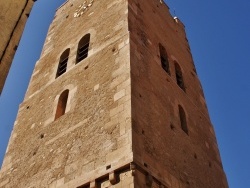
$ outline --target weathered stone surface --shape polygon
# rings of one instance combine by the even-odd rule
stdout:
[[[50,27],[41,56],[35,67],[25,98],[20,107],[17,119],[1,171],[0,176],[1,187],[6,188],[18,187],[23,188],[39,187],[60,188],[102,188],[107,187],[126,188],[167,187],[182,188],[186,187],[199,188],[228,188],[221,163],[215,137],[205,104],[199,80],[194,71],[195,69],[182,23],[171,16],[166,5],[158,0],[93,0],[86,1],[90,4],[85,11],[82,0],[69,0],[57,10],[54,20]],[[76,57],[79,40],[90,32],[90,40],[88,57],[76,64]],[[56,78],[57,71],[61,54],[68,48],[70,48],[66,72]],[[159,42],[166,48],[169,64],[169,74],[162,68],[159,50]],[[61,94],[66,90],[69,90],[65,106],[65,113],[55,120]],[[178,62],[181,68],[185,89],[178,86],[174,62]],[[184,108],[188,132],[184,132],[181,125],[179,104]]]

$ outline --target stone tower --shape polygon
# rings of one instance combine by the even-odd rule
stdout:
[[[104,188],[108,187],[137,188],[228,188],[227,182],[222,166],[215,136],[209,117],[200,83],[196,73],[195,68],[183,25],[180,20],[171,16],[166,4],[160,0],[67,0],[57,11],[48,33],[41,56],[36,65],[24,100],[20,107],[1,171],[0,178],[0,188],[44,188]]]
[[[1,25],[0,34],[0,40],[1,38],[0,47],[0,95],[1,93],[7,76],[10,68],[21,37],[23,32],[26,21],[29,16],[30,12],[35,0],[2,0],[0,3],[0,27]]]

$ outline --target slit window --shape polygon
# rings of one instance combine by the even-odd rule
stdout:
[[[55,120],[59,118],[60,117],[65,114],[67,104],[68,98],[69,90],[66,90],[62,92],[59,98],[58,102],[55,116]]]
[[[89,46],[90,40],[90,34],[86,34],[79,42],[78,44],[77,55],[76,60],[76,64],[83,60],[84,59],[88,57]]]
[[[163,44],[159,44],[160,57],[161,63],[162,68],[170,75],[170,71],[168,57],[166,50],[162,45]]]
[[[178,63],[175,62],[175,67],[176,81],[178,86],[184,91],[185,91],[185,85],[184,84],[182,72],[180,67]]]
[[[60,58],[60,61],[59,62],[57,71],[56,78],[60,76],[65,73],[67,69],[67,65],[70,51],[70,50],[69,48],[65,50],[62,54]]]
[[[188,129],[187,125],[186,116],[184,109],[183,110],[182,106],[179,105],[178,107],[179,109],[179,115],[181,127],[183,131],[187,134],[188,134]]]

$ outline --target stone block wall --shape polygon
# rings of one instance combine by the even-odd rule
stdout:
[[[106,187],[106,177],[114,183],[115,181],[112,174],[120,174],[117,181],[126,184],[126,172],[122,171],[132,160],[131,99],[131,92],[129,42],[129,37],[127,21],[127,1],[123,0],[92,1],[92,5],[79,17],[74,16],[76,11],[83,2],[79,0],[68,1],[57,10],[54,21],[50,26],[41,57],[36,64],[24,101],[20,106],[17,118],[0,174],[1,188],[18,187],[22,188],[35,187],[68,187],[95,186],[95,182],[101,187]],[[90,41],[88,57],[76,65],[76,57],[78,42],[86,33],[90,33]],[[55,114],[60,94],[68,88],[69,92],[66,111],[64,115],[55,120]],[[67,71],[62,75],[56,78],[56,73],[61,54],[70,47],[70,53],[67,66]]]
[[[33,0],[9,0],[7,1],[1,1],[0,4],[0,23],[1,27],[0,36],[1,40],[0,47],[0,95],[1,93],[6,79],[13,59],[25,26],[25,24],[29,15],[34,2]]]
[[[171,16],[167,7],[162,0],[90,0],[86,1],[76,0],[68,0],[56,12],[54,20],[49,29],[41,56],[36,65],[24,100],[20,107],[8,148],[0,174],[0,188],[7,188],[17,187],[24,188],[42,187],[55,188],[104,188],[108,187],[119,188],[183,188],[187,187],[196,188],[224,188],[228,187],[221,163],[215,136],[209,117],[200,83],[197,76],[183,25],[181,21]],[[90,34],[88,57],[76,64],[79,41],[85,34]],[[65,114],[56,119],[55,116],[60,96],[64,91],[68,91]],[[62,54],[66,49],[70,49],[66,72],[57,77],[58,65]],[[163,45],[166,50],[169,67],[169,74],[163,69],[159,49],[159,43]],[[179,64],[182,73],[184,88],[178,87],[175,62]],[[188,132],[181,129],[180,105],[183,109]]]
[[[177,18],[173,18],[170,14],[168,8],[163,2],[156,0],[149,1],[139,0],[129,0],[129,24],[131,56],[131,80],[132,124],[133,130],[132,135],[134,162],[167,187],[172,187],[176,188],[183,187],[208,187],[214,187],[218,188],[227,187],[226,177],[223,171],[215,135],[208,113],[199,79],[196,73],[188,42],[186,36],[183,23]],[[169,66],[169,74],[162,68],[159,47],[161,43],[165,48],[168,56]],[[177,83],[176,77],[175,62],[181,67],[185,90],[182,89]],[[181,125],[179,111],[179,104],[185,110],[188,133],[182,130]]]

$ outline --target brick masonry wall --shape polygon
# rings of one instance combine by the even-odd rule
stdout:
[[[13,59],[21,37],[23,32],[26,21],[33,5],[33,0],[9,0],[7,1],[1,1],[0,4],[0,23],[1,27],[0,36],[1,40],[0,47],[0,95],[1,93],[7,76]]]

